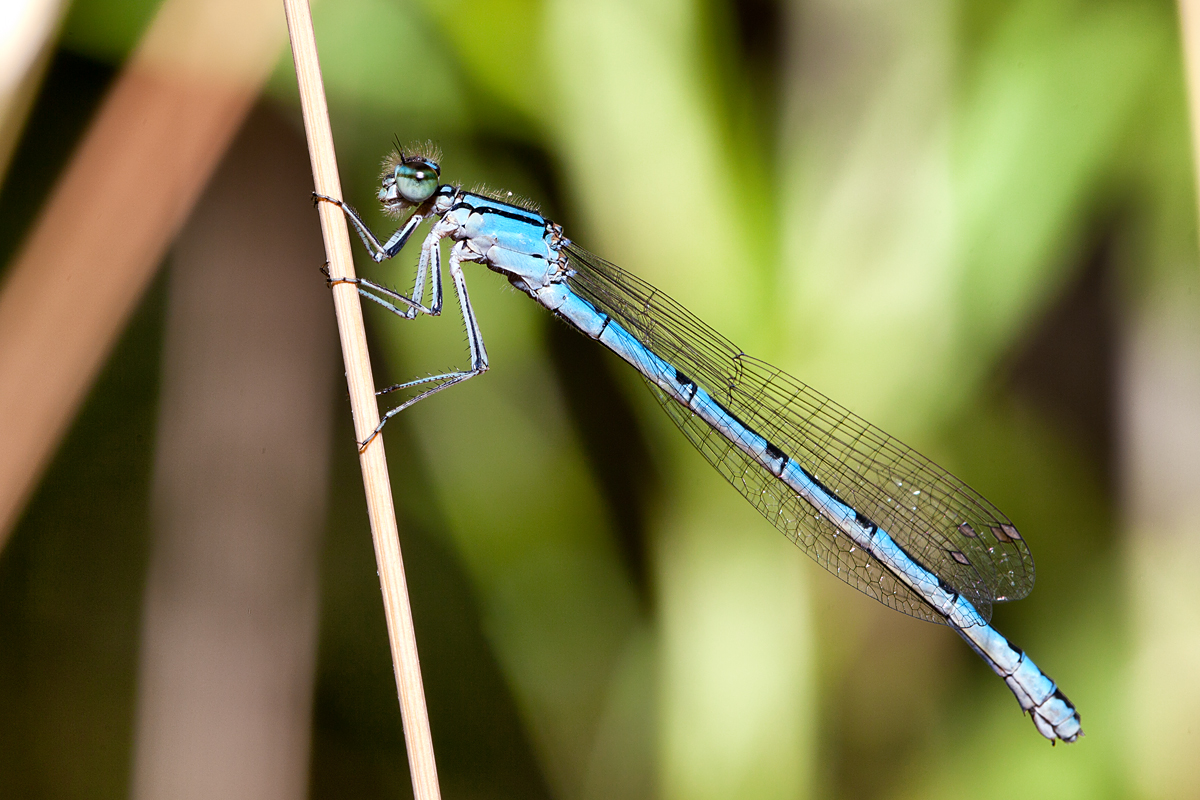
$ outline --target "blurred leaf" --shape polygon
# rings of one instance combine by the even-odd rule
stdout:
[[[1018,5],[981,52],[974,79],[969,83],[961,116],[957,184],[962,209],[963,299],[957,357],[976,375],[1013,336],[1013,332],[1062,285],[1069,261],[1059,255],[1077,239],[1090,214],[1097,212],[1097,192],[1117,168],[1114,159],[1121,137],[1131,129],[1161,51],[1174,43],[1165,16],[1142,4],[1079,5],[1031,0]]]
[[[136,44],[161,5],[162,0],[121,0],[117,3],[110,0],[75,0],[70,5],[62,32],[61,45],[68,49],[110,63],[118,63],[123,61]]]
[[[460,65],[477,87],[477,97],[500,110],[514,110],[529,120],[541,120],[551,99],[546,94],[546,66],[543,61],[540,44],[543,33],[543,2],[539,0],[425,0],[424,6],[432,17],[437,20],[455,53]],[[492,120],[484,124],[495,125],[498,121]]]
[[[417,115],[421,117],[461,121],[464,112],[462,92],[458,85],[455,66],[436,31],[412,3],[393,0],[341,0],[335,3],[320,3],[314,10],[314,22],[322,57],[322,67],[328,91],[342,100],[368,105],[394,115]]]

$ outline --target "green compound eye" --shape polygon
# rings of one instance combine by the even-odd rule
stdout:
[[[437,165],[429,161],[421,159],[398,164],[394,173],[396,187],[400,196],[409,203],[418,204],[428,199],[437,189],[440,174]]]

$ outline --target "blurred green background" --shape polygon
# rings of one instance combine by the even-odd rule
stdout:
[[[1195,714],[1199,711],[1195,482],[1145,512],[1154,470],[1174,467],[1137,439],[1146,401],[1165,425],[1195,426],[1189,405],[1152,404],[1155,353],[1197,363],[1196,207],[1176,6],[1164,0],[739,0],[325,0],[313,9],[346,195],[382,233],[390,223],[373,206],[377,168],[392,139],[437,141],[447,182],[500,186],[532,199],[578,243],[653,282],[747,350],[777,364],[952,470],[1007,512],[1032,544],[1038,587],[1023,603],[996,608],[995,625],[1050,673],[1081,710],[1086,739],[1051,749],[1022,717],[1009,692],[951,631],[891,613],[810,564],[691,451],[631,372],[482,269],[467,272],[493,370],[398,417],[386,430],[444,795],[449,798],[1200,797]],[[0,796],[117,797],[128,794],[164,307],[162,280],[147,295],[0,559]],[[321,616],[310,768],[310,796],[410,797],[411,792],[347,406],[341,389],[321,565]],[[156,3],[76,0],[0,196],[0,253],[10,256]],[[466,363],[456,317],[406,323],[367,311],[380,384]],[[268,86],[268,101],[299,126],[294,75],[286,52]],[[397,286],[408,280],[415,253],[360,272]]]

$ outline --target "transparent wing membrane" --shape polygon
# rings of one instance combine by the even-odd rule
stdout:
[[[570,288],[620,324],[652,352],[679,369],[750,428],[771,442],[845,503],[887,532],[912,557],[973,603],[984,619],[990,619],[991,603],[1024,598],[1034,585],[1034,568],[1030,550],[1009,519],[978,493],[926,458],[779,369],[746,354],[659,290],[601,258],[569,245]],[[663,407],[691,442],[771,523],[831,573],[896,610],[925,620],[945,621],[916,594],[845,537],[831,521],[708,424],[652,385]]]

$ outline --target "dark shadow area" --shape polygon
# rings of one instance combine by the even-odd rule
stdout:
[[[1118,326],[1119,319],[1115,293],[1115,251],[1121,228],[1119,217],[1107,214],[1095,228],[1083,252],[1082,260],[1072,279],[1041,317],[1030,325],[1025,340],[1001,368],[1004,389],[1032,405],[1075,440],[1096,463],[1107,490],[1116,491],[1117,462],[1115,430]]]
[[[164,280],[160,275],[141,302],[0,557],[0,739],[0,796],[28,798],[124,798],[128,793],[142,592],[148,553],[149,502],[164,306]]]
[[[25,125],[0,189],[0,263],[6,268],[44,202],[115,75],[117,70],[110,65],[59,49],[53,58]]]
[[[755,97],[757,107],[773,112],[778,108],[777,95],[779,77],[782,73],[782,67],[785,37],[784,32],[785,28],[782,5],[778,0],[736,0],[731,4],[734,17],[738,59],[759,96]]]
[[[160,278],[144,297],[21,516],[0,558],[0,787],[0,796],[30,798],[115,798],[127,796],[141,594],[146,557],[148,500],[163,314],[163,286]],[[60,50],[54,56],[34,102],[0,190],[0,256],[6,269],[116,73],[113,66]]]
[[[407,434],[401,414],[387,428],[390,470],[396,487],[401,540],[443,797],[550,798],[517,710],[483,630],[469,580],[440,533],[428,483],[423,477],[419,452]],[[335,436],[329,523],[322,565],[322,614],[314,718],[311,790],[312,799],[351,797],[411,797],[411,784],[372,543],[349,413],[339,413]]]
[[[661,482],[655,468],[644,433],[625,390],[616,379],[615,370],[630,368],[598,344],[556,320],[549,320],[545,327],[547,348],[573,424],[577,431],[590,467],[610,512],[619,551],[637,589],[643,610],[652,611],[654,591],[648,551],[648,520],[652,502],[657,495]]]

